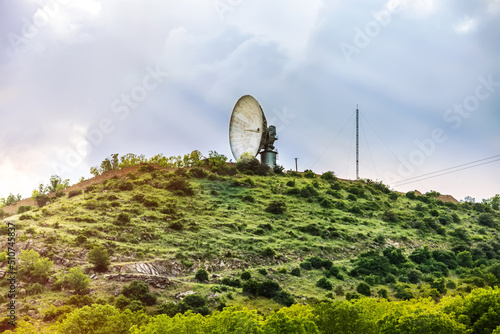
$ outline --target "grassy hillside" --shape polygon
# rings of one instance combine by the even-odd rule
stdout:
[[[381,183],[368,180],[350,181],[338,180],[331,172],[320,176],[313,173],[266,173],[254,166],[218,167],[168,168],[153,163],[110,171],[60,192],[42,207],[18,205],[17,213],[4,219],[2,234],[8,235],[8,223],[16,225],[17,264],[19,268],[32,268],[20,273],[16,300],[18,320],[26,317],[44,327],[64,319],[68,313],[85,305],[110,304],[119,309],[172,315],[190,310],[204,314],[232,306],[258,310],[263,316],[292,303],[314,305],[321,300],[356,300],[363,295],[394,300],[429,297],[437,301],[445,296],[466,295],[475,288],[498,285],[500,273],[499,211],[486,204],[442,202],[435,192],[420,195],[395,193]],[[110,254],[110,264],[98,269],[88,261],[91,249]],[[2,310],[6,315],[8,281],[2,280]],[[90,283],[79,290],[69,277],[80,277],[80,282],[90,277]],[[2,270],[7,272],[7,253],[1,253]],[[80,276],[70,269],[78,266],[84,269]],[[7,250],[7,237],[1,240],[2,250]],[[198,297],[181,298],[188,293]]]

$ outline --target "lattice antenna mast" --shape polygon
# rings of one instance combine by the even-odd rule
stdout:
[[[358,106],[357,104],[356,115],[356,179],[359,179],[359,111]]]

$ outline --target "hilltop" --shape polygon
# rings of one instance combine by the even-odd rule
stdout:
[[[446,296],[466,295],[477,288],[497,285],[500,278],[500,213],[494,205],[483,203],[459,203],[451,197],[432,192],[425,194],[410,192],[403,194],[393,191],[382,183],[369,180],[341,181],[331,171],[323,174],[286,172],[279,168],[273,171],[250,159],[234,165],[227,165],[224,159],[198,159],[188,167],[176,167],[158,160],[141,161],[134,165],[104,164],[94,170],[95,177],[49,195],[46,205],[39,207],[36,200],[26,199],[2,210],[11,215],[3,219],[2,230],[6,236],[8,223],[16,225],[16,249],[19,267],[39,265],[44,270],[21,273],[18,285],[17,315],[48,326],[86,305],[111,305],[117,309],[174,315],[190,310],[204,315],[231,306],[253,308],[266,315],[285,306],[300,304],[316,305],[321,300],[356,300],[363,296],[396,300],[429,297],[437,301]],[[109,254],[109,262],[100,267],[88,257],[93,250]],[[80,290],[68,277],[74,277],[85,283]],[[2,311],[6,313],[8,298],[2,293]],[[1,256],[3,276],[6,270],[6,253]],[[8,246],[5,237],[0,244],[5,251]],[[82,267],[80,276],[72,268]]]

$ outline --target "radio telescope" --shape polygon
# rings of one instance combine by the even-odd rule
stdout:
[[[244,153],[248,153],[254,156],[261,155],[261,162],[272,167],[276,167],[276,160],[277,150],[275,152],[274,141],[278,139],[276,136],[276,127],[272,125],[268,126],[264,113],[260,105],[256,99],[249,95],[245,95],[238,100],[232,112],[230,121],[229,134],[230,145],[232,153],[237,162]]]

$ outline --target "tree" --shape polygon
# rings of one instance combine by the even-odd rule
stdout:
[[[145,324],[148,317],[142,312],[133,312],[126,310],[121,313],[115,307],[108,305],[92,304],[94,305],[81,307],[70,313],[57,327],[57,333],[72,334],[82,334],[86,333],[103,334],[116,334],[129,333],[131,327],[135,325],[140,326]]]
[[[89,262],[94,265],[94,269],[98,271],[103,272],[107,270],[109,265],[110,265],[110,257],[108,253],[107,249],[100,245],[98,246],[94,246],[88,253],[87,258],[88,262]]]
[[[195,279],[196,279],[201,282],[208,281],[208,273],[205,269],[201,268],[199,269],[198,269],[195,275]]]
[[[84,294],[87,290],[90,284],[90,280],[86,274],[85,274],[80,266],[69,269],[68,273],[64,279],[64,283],[68,285],[69,288],[73,290],[78,294]]]
[[[370,286],[366,283],[365,282],[361,282],[357,285],[356,290],[357,292],[363,295],[367,296],[371,296],[371,290]]]
[[[468,251],[463,251],[457,254],[457,261],[460,266],[469,268],[473,267],[473,263],[472,254]]]
[[[48,188],[43,185],[44,184],[39,184],[38,188],[32,191],[32,199],[36,202],[39,207],[41,207],[47,204],[50,200],[51,199],[47,196]]]
[[[50,178],[50,182],[48,186],[46,187],[46,191],[49,193],[57,193],[57,192],[69,187],[69,179],[63,180],[58,176],[53,174]]]
[[[22,250],[19,256],[19,273],[21,278],[27,281],[34,282],[39,282],[43,283],[47,280],[51,273],[51,270],[53,266],[53,262],[46,258],[41,258],[38,252],[32,250]]]

